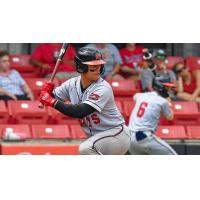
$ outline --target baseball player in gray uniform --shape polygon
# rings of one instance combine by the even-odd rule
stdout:
[[[160,119],[160,113],[162,112],[166,119],[171,120],[173,119],[173,112],[170,106],[170,102],[168,92],[169,87],[174,87],[174,84],[170,83],[168,78],[161,76],[156,75],[153,80],[153,87],[155,91],[143,93],[137,93],[134,97],[136,104],[131,114],[129,123],[129,127],[131,131],[131,143],[129,151],[132,154],[143,155],[147,154],[154,155],[174,155],[177,153],[163,140],[162,140],[155,135],[155,132]]]
[[[43,88],[40,95],[40,100],[43,105],[53,107],[64,114],[75,118],[79,118],[80,124],[87,135],[88,139],[82,143],[79,147],[80,154],[84,154],[88,155],[92,154],[115,155],[125,154],[128,150],[130,145],[130,131],[125,124],[124,120],[115,103],[112,88],[101,76],[104,70],[104,66],[105,62],[102,58],[101,52],[95,48],[83,47],[77,53],[75,57],[75,65],[77,70],[80,74],[80,76],[70,79],[65,82],[60,86],[54,89],[54,84],[50,83],[46,83]],[[63,103],[68,100],[71,100],[71,105]]]

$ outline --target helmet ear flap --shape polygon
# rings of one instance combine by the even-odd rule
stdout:
[[[76,56],[75,55],[75,59],[74,59],[77,72],[81,73],[85,73],[88,71],[88,67],[85,63],[84,65],[81,60]]]
[[[153,87],[161,96],[165,98],[169,97],[168,91],[167,90],[163,84],[163,82],[167,82],[169,81],[168,78],[165,78],[161,76],[156,76],[155,78],[154,76],[152,87],[153,85]]]

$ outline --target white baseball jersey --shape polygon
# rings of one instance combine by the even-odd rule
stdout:
[[[54,94],[57,99],[63,101],[70,100],[72,104],[79,104],[84,103],[89,105],[96,109],[97,111],[80,120],[81,125],[88,136],[92,136],[99,133],[113,128],[125,123],[124,120],[115,103],[112,89],[110,85],[104,79],[100,78],[95,82],[93,83],[82,93],[80,79],[81,81],[81,76],[79,76],[68,80],[54,90]]]
[[[139,131],[155,131],[158,125],[160,118],[160,114],[161,112],[167,117],[171,115],[171,111],[168,103],[167,100],[160,96],[155,92],[153,91],[154,92],[139,93],[134,96],[135,102],[136,100],[136,104],[131,114],[131,116],[129,120],[129,126],[130,130],[134,132]]]

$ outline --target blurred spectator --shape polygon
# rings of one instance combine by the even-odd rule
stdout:
[[[10,61],[9,54],[5,51],[1,51],[0,54],[0,99],[3,100],[12,100],[10,99],[17,100],[33,100],[33,95],[30,89],[19,73],[15,70],[10,70]]]
[[[36,67],[39,67],[41,71],[42,76],[49,77],[50,77],[53,70],[61,48],[62,44],[56,43],[47,43],[45,44],[41,44],[37,46],[31,57],[30,63]],[[78,74],[75,69],[74,64],[75,49],[70,45],[59,67],[58,71],[56,75],[57,78],[60,79],[66,78],[66,79],[77,76]]]
[[[96,43],[94,44],[89,44],[85,46],[90,47],[91,47],[99,49],[102,52],[103,58],[106,62],[105,67],[105,71],[102,77],[108,79],[123,79],[123,78],[120,74],[119,76],[120,67],[122,63],[122,60],[118,50],[113,44],[101,43]]]
[[[139,78],[139,73],[140,75],[141,70],[140,66],[139,66],[142,60],[143,54],[143,47],[138,45],[135,43],[127,43],[125,48],[121,49],[120,52],[121,57],[123,62],[120,70],[120,74],[125,78],[129,78],[134,79],[134,80]]]
[[[173,70],[177,76],[178,81],[177,82],[177,89],[178,94],[177,95],[181,100],[192,101],[200,102],[200,70],[198,70],[190,71],[187,66],[186,67],[183,63],[179,62],[180,63],[176,63],[173,67]]]
[[[156,70],[156,74],[160,74],[160,75],[169,77],[170,78],[170,82],[174,83],[176,85],[177,83],[175,74],[172,70],[168,70],[165,62],[167,57],[167,56],[164,50],[160,49],[158,50],[157,50],[154,57],[154,61],[157,67]],[[146,66],[144,67],[143,65],[143,69],[141,73],[141,78],[142,90],[145,91],[153,91],[152,84],[153,79],[154,75],[151,70],[147,67]]]

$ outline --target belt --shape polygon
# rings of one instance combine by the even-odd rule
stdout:
[[[135,136],[137,141],[139,141],[143,140],[154,133],[150,132],[152,131],[148,131],[148,133],[151,133],[149,134],[148,135],[146,131],[146,133],[143,131],[137,131],[136,133],[135,131]]]

